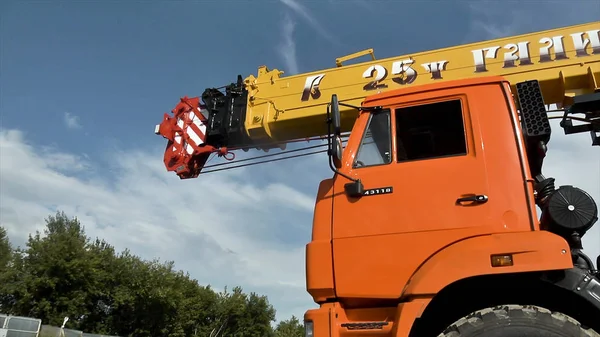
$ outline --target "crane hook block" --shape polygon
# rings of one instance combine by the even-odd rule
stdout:
[[[164,163],[168,171],[174,171],[181,179],[196,178],[200,173],[210,154],[217,152],[221,155],[227,154],[227,148],[219,149],[205,143],[206,139],[207,119],[204,114],[208,113],[205,106],[201,105],[199,97],[189,98],[185,95],[172,111],[173,115],[172,117],[165,113],[161,124],[155,127],[155,133],[161,135],[168,140],[165,150],[164,157]]]

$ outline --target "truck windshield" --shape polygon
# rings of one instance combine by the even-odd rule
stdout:
[[[391,133],[390,110],[386,109],[384,110],[374,111],[370,116],[365,132],[353,164],[354,168],[386,164],[391,163]]]

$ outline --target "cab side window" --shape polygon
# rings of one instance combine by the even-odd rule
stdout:
[[[391,133],[390,110],[385,110],[375,111],[370,115],[368,124],[353,164],[353,168],[358,168],[368,166],[387,164],[391,163]]]
[[[428,159],[462,155],[467,155],[466,138],[463,119],[462,105],[459,99],[449,101],[432,103],[396,109],[397,151],[398,162]]]

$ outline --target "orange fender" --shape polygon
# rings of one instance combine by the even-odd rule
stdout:
[[[416,318],[420,317],[433,297],[447,286],[457,281],[470,277],[484,275],[565,269],[573,268],[568,242],[561,237],[546,231],[532,231],[495,234],[473,237],[462,240],[450,245],[434,254],[417,269],[404,289],[402,297],[414,297],[412,301],[406,302],[398,313],[403,319],[397,319],[397,336],[408,336]],[[491,255],[512,255],[513,266],[491,267]]]
[[[497,234],[474,237],[459,241],[439,251],[422,264],[414,273],[404,290],[402,297],[420,295],[432,295],[436,294],[449,284],[468,277],[483,275],[538,271],[565,269],[573,267],[570,252],[570,248],[566,240],[559,236],[546,231],[533,231],[529,232],[518,232]],[[492,267],[491,260],[491,255],[512,255],[513,266]]]

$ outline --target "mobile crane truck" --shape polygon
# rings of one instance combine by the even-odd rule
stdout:
[[[598,221],[597,204],[589,194],[575,186],[555,186],[555,180],[541,172],[552,134],[546,105],[555,104],[561,108],[560,125],[566,134],[590,132],[592,146],[600,146],[600,21],[380,60],[376,60],[371,49],[337,59],[335,68],[283,77],[280,70],[259,66],[257,76],[252,75],[220,88],[207,88],[200,97],[183,97],[171,114],[166,114],[154,131],[168,140],[164,157],[165,167],[183,179],[199,177],[211,154],[232,160],[238,150],[284,148],[288,142],[319,136],[328,141],[329,166],[335,174],[319,184],[314,211],[311,242],[306,245],[306,288],[319,308],[306,311],[304,318],[306,337],[385,336],[507,337],[578,336],[600,336],[600,274],[591,259],[583,253],[581,237]],[[369,55],[373,60],[347,65],[350,59]]]

